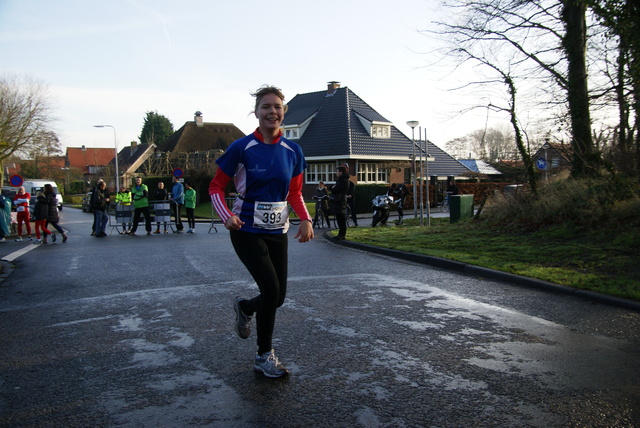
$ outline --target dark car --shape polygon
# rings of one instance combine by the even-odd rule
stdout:
[[[92,192],[87,192],[87,193],[82,199],[82,211],[87,212],[93,212],[93,210],[91,206],[91,200]]]

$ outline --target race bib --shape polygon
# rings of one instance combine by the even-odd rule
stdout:
[[[288,206],[286,201],[278,202],[262,202],[256,201],[254,207],[254,227],[271,230],[284,228],[288,220]]]

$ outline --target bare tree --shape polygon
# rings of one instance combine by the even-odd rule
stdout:
[[[613,72],[607,74],[610,78],[610,87],[614,93],[618,108],[619,123],[617,127],[617,138],[619,158],[625,165],[631,157],[635,162],[635,173],[640,177],[640,4],[635,0],[589,0],[588,5],[606,31],[603,35],[616,47],[610,51],[617,52],[617,57],[607,63],[612,65]],[[609,50],[603,49],[602,55],[608,59]]]
[[[13,76],[1,76],[0,81],[0,163],[12,155],[28,155],[30,151],[45,144],[50,144],[52,133],[50,126],[53,120],[48,88],[43,84],[29,78],[19,79]]]
[[[517,150],[514,141],[515,138],[512,132],[495,128],[491,128],[475,130],[465,136],[456,138],[446,143],[447,152],[451,154],[458,159],[463,159],[473,157],[480,158],[490,163],[496,162],[502,160],[516,160],[521,158],[516,155]]]
[[[498,73],[499,79],[489,79],[470,82],[470,85],[485,86],[499,82],[507,86],[506,104],[490,103],[495,108],[508,112],[513,126],[519,123],[517,112],[514,108],[516,88],[526,88],[525,94],[537,94],[539,108],[542,99],[552,105],[565,104],[569,114],[574,155],[574,176],[591,175],[601,167],[600,154],[595,150],[591,136],[591,128],[585,54],[586,50],[585,4],[579,0],[540,0],[534,1],[512,0],[454,0],[453,5],[457,10],[456,16],[464,17],[459,23],[440,23],[442,30],[438,34],[445,35],[453,47],[448,51],[464,61],[470,59]],[[553,83],[565,93],[560,103],[547,95],[556,92],[548,88]],[[514,128],[516,143],[519,147],[518,134],[522,134],[522,126],[518,124],[518,129]]]

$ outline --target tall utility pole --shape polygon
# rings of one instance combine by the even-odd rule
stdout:
[[[415,127],[419,125],[419,121],[406,121],[407,125],[412,128],[412,161],[413,183],[413,190],[414,212],[414,218],[417,218],[417,183],[415,159],[416,159],[415,150],[415,140],[414,131]]]

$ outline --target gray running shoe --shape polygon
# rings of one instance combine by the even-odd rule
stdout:
[[[283,366],[279,364],[278,360],[274,353],[273,349],[268,352],[261,355],[256,354],[254,365],[254,372],[262,372],[266,377],[273,378],[277,378],[282,377],[288,374],[288,371]]]
[[[237,333],[240,338],[245,339],[249,337],[251,328],[251,321],[252,317],[247,315],[241,310],[240,303],[241,301],[246,300],[239,297],[236,297],[233,305],[236,316],[235,325],[235,329]]]

